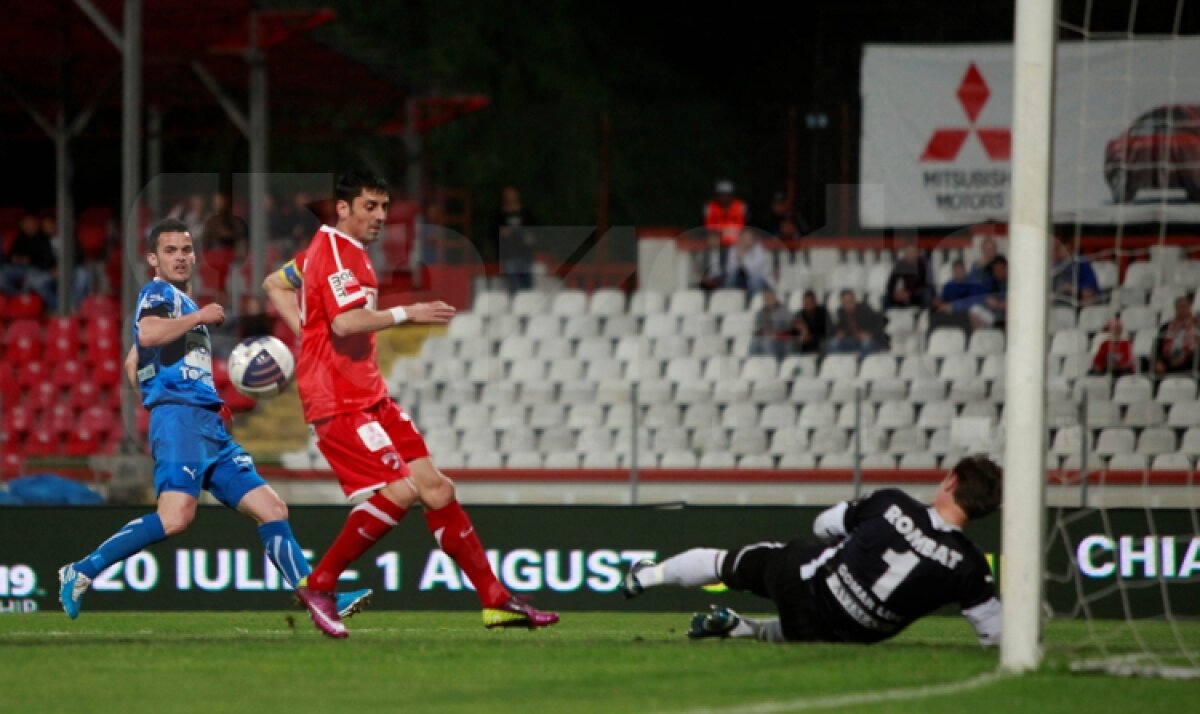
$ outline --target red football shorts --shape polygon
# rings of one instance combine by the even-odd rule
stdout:
[[[312,425],[319,449],[331,466],[347,498],[352,499],[409,476],[408,463],[430,455],[423,438],[409,415],[402,411],[391,399],[384,399],[368,409],[359,412],[340,414]]]

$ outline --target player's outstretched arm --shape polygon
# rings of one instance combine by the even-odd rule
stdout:
[[[280,274],[287,270],[287,265],[283,269],[273,272],[264,279],[262,286],[267,296],[278,311],[282,319],[295,334],[300,335],[301,329],[297,289]]]
[[[168,344],[178,339],[198,325],[219,326],[224,320],[224,311],[221,305],[212,303],[196,311],[177,318],[170,318],[151,315],[145,315],[138,321],[138,344],[143,347],[155,347]]]
[[[375,310],[367,308],[357,308],[338,314],[332,322],[331,326],[334,333],[341,337],[357,334],[380,331],[392,326],[408,322],[420,324],[445,324],[457,313],[455,308],[441,301],[427,303],[421,303],[384,310]]]

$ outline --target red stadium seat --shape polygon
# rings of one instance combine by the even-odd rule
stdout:
[[[59,388],[50,381],[40,381],[32,386],[28,394],[28,404],[34,409],[40,411],[47,411],[60,402]]]
[[[79,349],[79,325],[72,317],[53,317],[47,324],[45,334],[45,357],[48,361],[57,362],[78,357]]]
[[[51,380],[60,389],[73,389],[76,384],[86,381],[86,372],[79,360],[72,358],[66,358],[59,360],[48,360],[51,364]]]
[[[85,318],[82,321],[84,325],[84,336],[87,343],[94,343],[101,335],[116,339],[119,339],[119,323],[116,317],[102,315],[98,316]]]
[[[4,431],[11,441],[19,441],[29,434],[32,429],[36,419],[36,414],[30,407],[22,405],[13,405],[6,412],[4,418]]]
[[[6,311],[6,317],[13,320],[26,319],[37,319],[42,316],[44,305],[40,296],[30,293],[23,293],[9,298],[5,307]]]
[[[84,298],[80,305],[79,314],[90,321],[102,317],[117,320],[120,315],[120,307],[117,301],[108,295],[92,294]]]
[[[69,405],[60,402],[51,406],[49,410],[44,413],[42,420],[57,436],[61,437],[77,430],[77,420],[74,412]]]
[[[24,473],[24,460],[19,451],[19,445],[14,444],[11,449],[6,445],[4,449],[0,454],[0,475],[6,478],[14,478]]]
[[[21,388],[27,391],[31,390],[38,384],[47,381],[46,365],[39,361],[21,363],[18,368],[19,369],[17,381]]]
[[[53,456],[59,452],[59,440],[52,430],[47,427],[34,429],[25,442],[24,454],[30,457],[42,457]]]
[[[42,353],[41,332],[41,326],[35,319],[23,318],[14,321],[9,327],[5,334],[6,356],[7,361],[18,364],[38,360]]]
[[[103,393],[98,387],[92,379],[81,379],[71,385],[70,395],[68,403],[70,407],[78,412],[101,403]]]
[[[92,378],[98,387],[103,388],[110,388],[120,383],[122,368],[122,364],[119,360],[112,356],[106,356],[94,363]]]
[[[116,358],[121,357],[121,341],[116,334],[99,334],[94,341],[90,342],[88,348],[88,354],[94,358],[100,359],[107,358]]]
[[[64,450],[66,455],[78,457],[87,456],[98,453],[101,448],[101,441],[96,433],[80,429],[75,429],[68,433]]]
[[[119,416],[110,408],[98,405],[94,405],[84,410],[78,420],[78,429],[87,431],[96,435],[98,439],[108,435],[115,430],[119,432]]]
[[[17,372],[13,365],[6,360],[0,361],[0,409],[17,403],[20,396],[20,387],[17,381]]]

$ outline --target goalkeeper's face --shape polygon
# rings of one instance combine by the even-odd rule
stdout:
[[[187,232],[168,232],[159,235],[154,253],[148,254],[147,258],[157,277],[177,286],[186,285],[192,276],[196,260],[192,238]]]

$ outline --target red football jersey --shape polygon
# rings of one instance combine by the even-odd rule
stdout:
[[[361,411],[386,398],[387,388],[378,368],[375,333],[365,333],[339,337],[332,331],[332,322],[337,315],[359,307],[375,308],[378,284],[370,258],[361,242],[329,226],[321,226],[308,247],[298,258],[303,280],[300,307],[302,327],[301,354],[297,370],[297,383],[304,410],[304,419],[309,423],[339,414]]]

